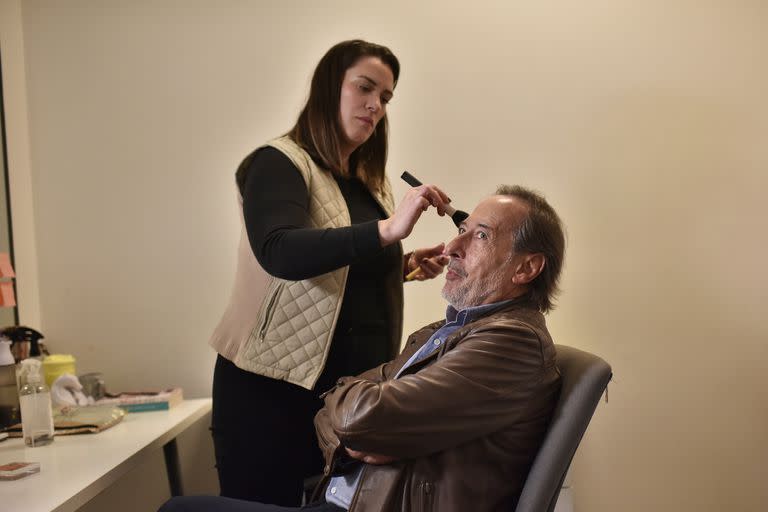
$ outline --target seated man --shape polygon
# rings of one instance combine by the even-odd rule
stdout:
[[[449,304],[445,321],[436,322],[412,334],[399,358],[355,377],[342,377],[334,388],[324,394],[325,406],[315,418],[319,443],[326,461],[320,502],[301,508],[318,512],[348,510],[353,512],[410,511],[512,511],[546,430],[559,392],[559,374],[555,362],[555,350],[542,314],[551,309],[564,256],[564,235],[558,215],[541,196],[521,187],[504,186],[477,206],[444,251],[451,257],[442,294]],[[160,511],[267,512],[299,510],[217,497],[178,497],[167,502]]]

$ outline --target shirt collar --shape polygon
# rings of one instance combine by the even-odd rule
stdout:
[[[503,308],[518,299],[514,298],[489,304],[480,305],[466,308],[459,311],[449,304],[446,310],[446,319],[447,323],[456,322],[463,326],[474,321],[482,316],[486,316]]]

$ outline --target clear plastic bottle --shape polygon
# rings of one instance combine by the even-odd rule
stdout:
[[[46,445],[53,441],[54,431],[50,392],[46,386],[42,377],[41,362],[35,359],[26,359],[21,362],[20,378],[22,385],[19,391],[21,410],[23,437],[26,445],[32,447]]]

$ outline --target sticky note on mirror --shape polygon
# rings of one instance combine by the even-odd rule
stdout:
[[[14,278],[15,274],[11,264],[10,257],[9,253],[0,253],[0,278]]]
[[[14,293],[13,283],[9,281],[2,281],[0,284],[0,307],[11,307],[16,306],[15,294]]]

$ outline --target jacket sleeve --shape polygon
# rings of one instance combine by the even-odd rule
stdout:
[[[340,448],[341,444],[337,436],[331,426],[327,410],[323,408],[315,416],[314,421],[319,447],[323,456],[326,466],[330,468],[333,464],[335,456]]]
[[[368,370],[355,377],[348,376],[339,378],[336,383],[335,387],[321,394],[321,398],[328,396],[352,382],[363,381],[373,383],[380,383],[391,377],[408,359],[418,347],[406,346],[403,352],[393,360]],[[342,446],[337,434],[332,425],[327,405],[316,414],[314,421],[318,443],[326,464],[332,467],[338,455],[343,455]]]
[[[536,396],[542,384],[545,368],[540,340],[531,328],[515,321],[506,320],[473,330],[456,345],[431,364],[414,373],[392,380],[376,381],[357,378],[342,380],[333,391],[325,396],[325,409],[330,427],[341,444],[357,450],[405,458],[418,457],[443,450],[508,427],[528,415],[533,400],[547,400]]]
[[[381,382],[385,380],[387,375],[391,372],[394,361],[390,361],[365,371],[354,379],[364,380],[374,382]],[[346,379],[340,379],[342,382]]]
[[[241,191],[243,199],[243,216],[251,248],[259,263],[270,274],[279,278],[291,280],[306,279],[341,268],[382,250],[379,238],[377,221],[370,221],[346,227],[322,229],[310,227],[308,191],[301,174],[288,157],[275,148],[268,147],[260,150],[252,156],[245,175]]]

